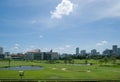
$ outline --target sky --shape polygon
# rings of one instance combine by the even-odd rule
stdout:
[[[101,52],[107,48],[110,49],[112,48],[112,45],[118,45],[119,48],[120,46],[120,37],[119,39],[120,31],[120,0],[53,0],[4,0],[0,0],[0,46],[4,48],[4,52],[18,53],[23,53],[29,50],[40,48],[42,52],[43,51],[50,51],[51,49],[59,53],[70,53],[74,54],[76,49],[74,48],[79,47],[80,50],[84,50],[84,48],[88,52],[93,49],[97,49],[100,53]]]

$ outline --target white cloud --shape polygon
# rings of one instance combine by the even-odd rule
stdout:
[[[11,51],[16,52],[20,51],[20,44],[16,43],[12,46],[14,47],[11,47]]]
[[[43,35],[40,35],[39,38],[43,38]]]
[[[66,45],[52,49],[55,51],[61,53],[68,53],[72,50],[69,49],[73,49],[71,47],[71,45]]]
[[[15,43],[13,49],[17,51],[20,49],[20,44],[16,43],[16,45]]]
[[[51,49],[45,48],[43,48],[43,50],[48,51]]]
[[[64,50],[66,48],[61,47],[59,48],[57,49],[59,50]]]
[[[30,45],[29,48],[31,49],[33,49],[37,46],[33,45]]]
[[[102,41],[103,44],[107,44],[109,42],[105,41]]]
[[[13,45],[15,46],[19,46],[21,45],[17,43],[15,44]]]
[[[14,47],[13,49],[15,50],[19,50],[19,47],[15,46]]]
[[[105,41],[102,41],[96,44],[96,46],[102,46],[108,44],[108,42],[104,40]]]
[[[34,45],[31,45],[27,47],[24,51],[25,52],[36,49],[38,48]]]
[[[62,0],[62,2],[61,3],[57,5],[56,9],[52,12],[51,13],[51,18],[55,18],[59,19],[62,18],[63,15],[69,15],[72,11],[73,13],[73,9],[74,5],[70,0]]]
[[[72,46],[70,45],[65,45],[66,48],[70,48]]]

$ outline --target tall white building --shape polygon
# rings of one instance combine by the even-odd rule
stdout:
[[[4,48],[0,47],[0,54],[3,54],[3,49]]]

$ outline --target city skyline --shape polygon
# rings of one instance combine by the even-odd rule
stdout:
[[[61,55],[63,54],[76,55],[76,56],[81,55],[87,55],[85,54],[94,55],[114,55],[112,54],[120,55],[120,47],[117,45],[112,45],[111,48],[107,48],[100,52],[96,49],[92,49],[89,51],[85,49],[83,50],[84,49],[80,50],[79,47],[76,47],[76,49],[73,49],[76,51],[73,53],[67,53],[69,52],[64,53],[63,51],[63,53],[55,52]],[[22,52],[13,53],[6,51],[5,52],[3,47],[0,47],[0,54],[24,54],[28,52],[33,52],[31,53],[38,52],[54,52],[52,51],[56,52],[52,49],[48,51],[42,51],[42,50],[38,48],[39,49],[33,49],[20,53]]]
[[[80,48],[80,50],[85,50],[89,51],[92,49],[97,49],[97,51],[101,52],[105,49],[109,48],[113,48],[111,46],[115,44],[116,45],[120,46],[120,38],[117,36],[120,35],[119,29],[120,30],[120,0],[84,0],[58,0],[54,1],[48,0],[40,1],[42,0],[0,0],[0,28],[1,26],[0,35],[0,46],[5,48],[4,52],[5,51],[7,51],[15,53],[20,52],[24,52],[28,50],[40,48],[43,51],[48,51],[52,49],[57,52],[62,53],[75,53],[76,46]]]

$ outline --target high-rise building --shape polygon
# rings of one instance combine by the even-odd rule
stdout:
[[[76,55],[79,55],[79,47],[77,47],[76,50]]]
[[[86,55],[86,50],[81,50],[81,55]]]
[[[103,51],[103,55],[112,55],[113,51],[114,50],[106,49]]]
[[[0,54],[3,54],[3,49],[4,48],[0,47]]]
[[[114,45],[112,46],[113,54],[117,55],[117,49],[118,51],[117,45]]]
[[[118,48],[117,51],[117,55],[120,56],[120,48]]]
[[[97,55],[97,51],[98,50],[95,49],[91,50],[91,55]]]

